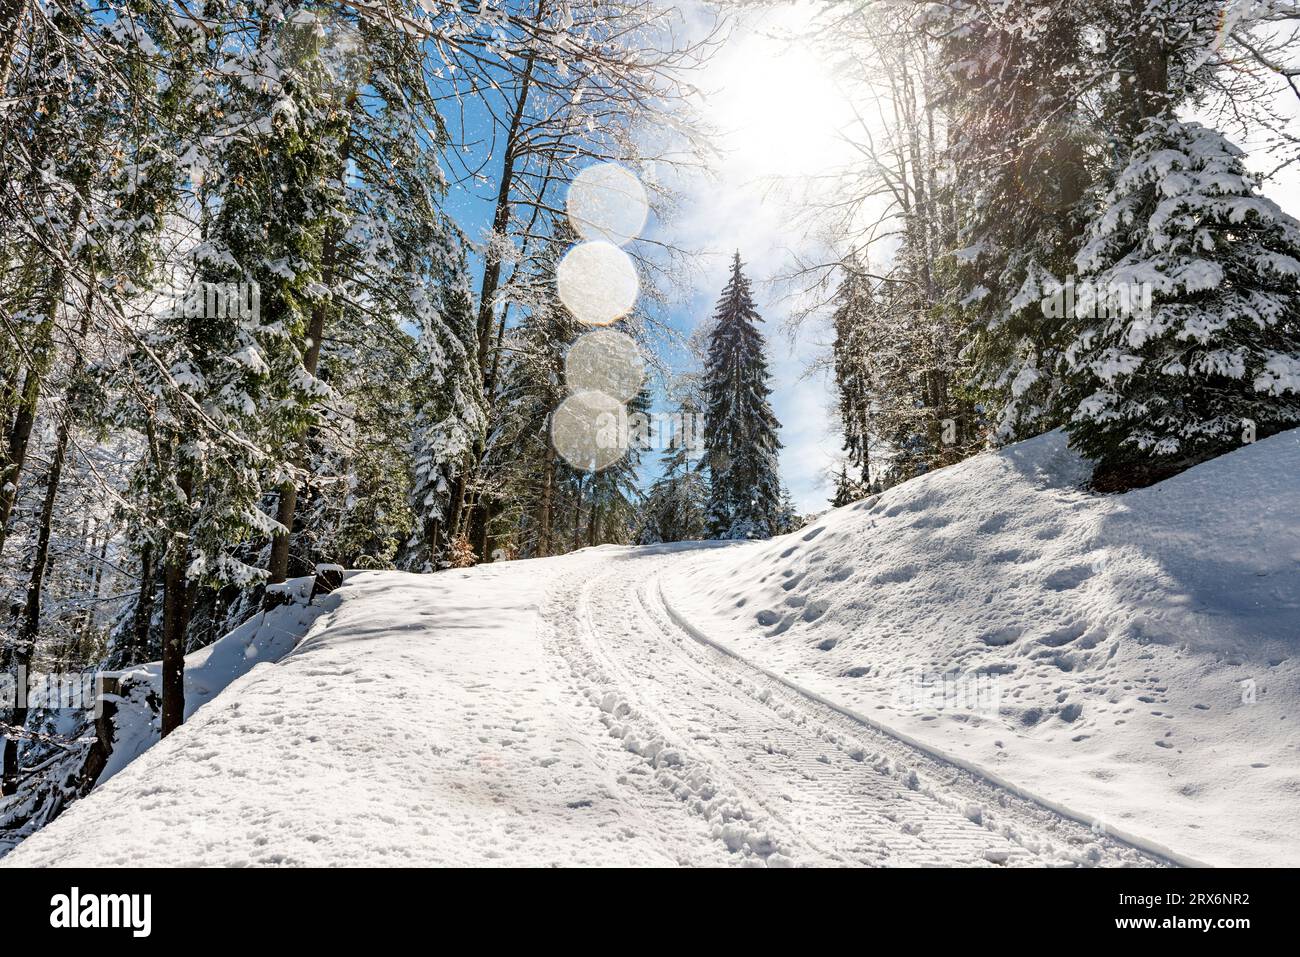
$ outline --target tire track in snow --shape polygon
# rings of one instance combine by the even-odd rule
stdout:
[[[694,757],[687,741],[673,731],[673,721],[657,712],[657,701],[645,695],[642,682],[596,638],[596,625],[591,616],[590,591],[604,576],[594,579],[586,566],[578,572],[560,578],[542,614],[550,620],[550,636],[611,737],[620,740],[624,749],[639,757],[654,770],[656,781],[684,806],[707,821],[711,835],[748,863],[787,867],[798,852],[788,837],[777,833],[767,812],[741,796],[726,774]]]
[[[771,708],[770,703],[735,686],[734,677],[697,659],[690,642],[643,606],[639,590],[643,578],[628,562],[618,562],[614,568],[586,581],[579,589],[579,632],[605,661],[618,688],[603,703],[626,697],[638,703],[630,726],[614,725],[611,732],[632,737],[664,734],[686,740],[695,766],[706,766],[705,779],[728,782],[730,805],[740,804],[747,822],[765,822],[764,834],[779,834],[782,848],[802,864],[935,865],[955,862],[983,865],[1012,859],[1016,852],[957,813],[937,816],[920,795],[887,769],[866,766],[836,754],[832,745],[818,736],[799,712]],[[591,595],[601,590],[603,600],[593,605]],[[649,732],[637,719],[650,719]],[[732,850],[753,851],[750,844]]]
[[[590,565],[560,585],[556,639],[610,733],[654,767],[660,783],[712,823],[714,835],[744,857],[762,861],[867,865],[1158,865],[1162,862],[941,761],[882,732],[859,724],[692,634],[675,618],[662,598],[655,571],[683,555],[610,557],[606,552],[596,575]]]

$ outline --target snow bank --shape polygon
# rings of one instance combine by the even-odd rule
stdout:
[[[310,576],[290,580],[277,587],[287,602],[257,614],[210,645],[185,656],[185,716],[187,721],[203,706],[239,678],[261,665],[268,665],[279,661],[294,648],[321,614],[337,605],[337,600],[325,595],[310,603],[314,578]],[[161,681],[161,662],[153,662],[130,669],[105,674],[118,677],[128,694],[118,700],[117,730],[112,754],[96,785],[102,784],[159,740]]]
[[[1119,496],[1096,496],[1078,489],[1088,470],[1056,432],[984,455],[827,514],[808,528],[773,541],[699,554],[664,574],[663,592],[682,618],[752,661],[873,719],[1116,831],[1134,833],[1191,858],[1217,864],[1300,864],[1300,604],[1300,433],[1299,429],[1248,446],[1158,485]]]
[[[256,615],[209,646],[187,655],[184,674],[186,719],[239,678],[261,665],[274,663],[290,652],[320,614],[338,604],[330,595],[310,602],[314,578],[303,576],[276,587],[283,593],[284,603]],[[44,730],[74,743],[64,751],[48,753],[56,771],[32,778],[10,798],[0,798],[0,858],[59,813],[65,802],[76,799],[76,792],[60,786],[63,780],[80,774],[96,734],[91,712],[73,709],[41,710],[41,698],[34,697],[36,725],[44,718]],[[103,673],[104,678],[117,678],[122,694],[105,697],[116,705],[113,746],[107,762],[94,785],[99,787],[160,740],[161,662],[154,662],[123,670]],[[31,765],[34,759],[19,752],[22,765]]]

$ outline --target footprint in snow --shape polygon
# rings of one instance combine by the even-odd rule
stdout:
[[[1046,588],[1056,591],[1062,591],[1071,590],[1080,586],[1092,576],[1093,572],[1091,566],[1079,565],[1056,570],[1046,577],[1043,583]]]
[[[813,601],[806,606],[801,617],[806,622],[811,622],[815,621],[823,615],[827,608],[826,603],[819,601]]]
[[[980,641],[986,645],[995,647],[1008,645],[1016,641],[1021,636],[1021,629],[1014,626],[1009,626],[987,632],[980,636]]]
[[[877,574],[873,579],[873,584],[877,585],[908,582],[920,571],[916,565],[904,565],[894,568],[885,570]]]
[[[1078,703],[1070,703],[1061,709],[1058,715],[1060,719],[1068,723],[1072,723],[1078,719],[1081,715],[1084,707]]]

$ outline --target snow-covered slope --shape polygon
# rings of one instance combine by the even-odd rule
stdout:
[[[210,645],[186,655],[184,672],[185,692],[185,715],[187,720],[236,680],[255,668],[276,663],[292,650],[319,616],[336,605],[337,599],[325,594],[310,601],[314,579],[310,576],[292,579],[279,587],[289,597],[286,602],[268,611],[260,612]],[[101,785],[159,741],[160,715],[143,701],[149,693],[161,697],[161,661],[107,674],[116,676],[131,689],[129,698],[119,702],[113,751],[97,782]]]
[[[322,594],[312,601],[313,577],[290,579],[279,587],[286,601],[269,610],[259,612],[208,646],[185,656],[185,714],[188,719],[237,679],[258,666],[274,663],[294,648],[318,616],[336,604],[336,598]],[[51,771],[22,780],[16,795],[0,798],[0,858],[40,828],[78,796],[80,790],[64,783],[79,780],[96,734],[93,713],[76,709],[45,709],[45,695],[38,693],[32,699],[36,718],[43,721],[45,730],[73,743],[57,748],[47,745],[42,754],[19,753],[24,766],[53,762]],[[160,740],[161,662],[154,662],[101,674],[104,679],[117,679],[121,693],[111,698],[116,708],[113,718],[113,745],[107,761],[93,784],[99,787]]]
[[[747,658],[856,711],[1118,831],[1139,834],[1198,860],[1247,865],[1300,863],[1300,495],[1300,431],[1291,431],[1243,448],[1153,487],[1118,496],[1094,496],[1077,488],[1088,472],[1057,432],[990,453],[831,513],[793,536],[694,557],[665,573],[665,599],[684,619]]]

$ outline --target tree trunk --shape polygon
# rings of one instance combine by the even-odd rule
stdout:
[[[582,509],[583,481],[580,476],[574,504],[573,531],[573,550],[576,551],[581,547],[581,543],[582,521],[581,523]]]
[[[556,466],[554,450],[548,442],[546,453],[538,545],[538,557],[548,557],[551,553],[553,545],[552,536],[554,517],[554,509]]]
[[[287,579],[289,562],[290,546],[297,501],[297,487],[295,482],[291,480],[282,484],[279,491],[276,520],[284,530],[274,532],[268,566],[269,575],[267,580],[268,584],[282,583]]]
[[[452,498],[452,506],[448,528],[448,540],[454,540],[464,533],[464,523],[467,517],[468,473],[470,466],[467,455],[461,471],[454,480],[454,492]]]
[[[16,728],[22,728],[27,720],[28,709],[25,705],[27,679],[36,641],[39,635],[41,599],[44,578],[48,563],[52,521],[69,435],[68,423],[66,417],[59,426],[54,452],[46,479],[46,486],[39,522],[36,546],[29,578],[21,622],[13,658],[19,683],[19,706],[12,711],[11,724]],[[18,773],[18,754],[17,741],[11,738],[5,742],[0,793],[10,795],[16,792]]]
[[[480,563],[490,561],[490,551],[491,543],[490,526],[494,513],[494,508],[491,499],[483,497],[480,502],[477,511],[479,522],[477,526],[477,550]]]
[[[280,489],[276,520],[285,530],[273,536],[269,565],[269,584],[283,583],[288,575],[292,531],[298,496],[297,483],[291,479],[283,484]],[[310,375],[314,377],[318,369],[322,342],[329,305],[325,302],[317,302],[312,311],[307,333],[308,337],[308,347],[304,355],[303,368]],[[326,254],[329,262],[327,272],[332,278],[335,241],[332,237]]]
[[[184,577],[188,558],[187,540],[182,533],[173,533],[167,551],[164,568],[162,675],[162,701],[161,734],[163,738],[184,722],[184,664],[185,640],[189,617],[191,592]],[[178,477],[178,485],[185,498],[189,499],[192,487],[192,476],[187,470]]]
[[[491,365],[490,350],[494,300],[500,281],[502,265],[499,244],[506,234],[510,221],[511,199],[519,133],[530,89],[535,60],[535,51],[529,51],[520,80],[520,89],[506,137],[502,171],[494,211],[490,244],[485,257],[485,267],[480,289],[477,329],[479,340],[479,357],[482,382],[486,382],[487,372]]]
[[[36,410],[42,371],[34,365],[27,371],[17,413],[8,436],[6,454],[0,472],[0,553],[2,553],[7,538],[8,524],[17,498],[17,486],[20,479],[36,416]]]
[[[441,519],[435,518],[429,518],[424,524],[424,541],[428,550],[427,561],[432,570],[435,566],[435,559],[440,549],[443,530],[443,523]]]
[[[1160,114],[1168,104],[1168,54],[1159,31],[1163,28],[1148,11],[1148,4],[1143,0],[1133,0],[1131,8],[1132,19],[1130,33],[1132,45],[1131,61],[1135,85],[1134,96],[1129,114],[1130,135],[1134,136],[1141,132],[1142,121]]]
[[[492,221],[492,229],[484,263],[484,271],[479,294],[479,310],[476,322],[479,357],[479,382],[485,401],[490,401],[489,382],[498,367],[492,350],[493,314],[494,300],[500,284],[502,263],[500,245],[507,233],[510,220],[512,190],[519,135],[531,85],[535,61],[535,51],[529,51],[521,75],[519,92],[506,134],[502,168]],[[477,471],[486,450],[481,442],[476,442],[471,459],[470,471]],[[485,506],[480,496],[475,496],[465,506],[480,512]],[[457,515],[457,527],[464,525],[464,517]],[[485,516],[476,515],[474,521],[486,523]],[[543,4],[538,2],[539,20]]]
[[[154,570],[151,541],[146,540],[142,546],[140,556],[140,587],[133,616],[131,638],[126,665],[134,665],[149,660],[149,635],[155,597]]]
[[[22,33],[22,21],[26,12],[26,0],[0,0],[0,96],[7,96],[7,90],[13,64],[13,60],[18,40]]]
[[[92,599],[96,606],[102,594],[104,583],[104,569],[106,564],[109,539],[111,533],[106,531],[99,543],[97,557],[91,587],[91,593]],[[93,621],[93,612],[89,610],[82,616],[82,634],[83,640],[89,637],[90,628]]]

